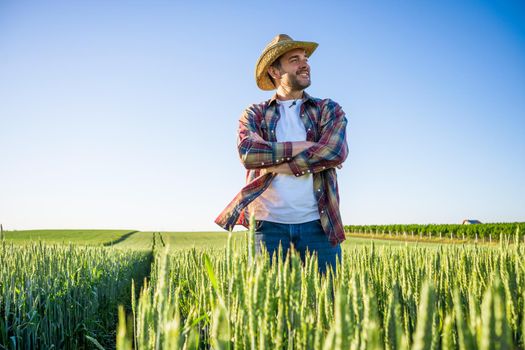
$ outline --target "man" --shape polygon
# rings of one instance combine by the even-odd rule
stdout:
[[[263,243],[271,256],[281,243],[285,255],[292,244],[304,260],[306,250],[317,253],[320,273],[325,273],[328,264],[335,271],[336,259],[341,257],[340,244],[345,238],[340,214],[336,170],[346,160],[348,149],[346,139],[346,117],[340,106],[330,99],[320,99],[309,96],[304,90],[311,84],[308,58],[319,45],[313,42],[294,41],[289,35],[279,34],[264,49],[256,64],[256,84],[263,90],[277,90],[273,97],[267,101],[249,106],[240,117],[238,132],[238,149],[241,161],[247,170],[247,184],[215,220],[217,224],[230,231],[236,223],[248,227],[249,213],[254,213],[256,221],[255,241],[256,251],[260,254]]]

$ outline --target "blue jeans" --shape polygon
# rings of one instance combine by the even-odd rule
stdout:
[[[301,259],[304,263],[307,248],[310,253],[317,252],[319,272],[325,274],[329,265],[335,273],[336,267],[336,258],[341,262],[341,248],[339,244],[332,246],[322,228],[320,220],[316,220],[299,224],[284,224],[261,220],[256,222],[255,237],[255,244],[256,254],[261,254],[263,244],[271,257],[275,253],[276,255],[280,243],[281,244],[283,255],[281,258],[285,258],[292,244],[296,250],[300,253]]]

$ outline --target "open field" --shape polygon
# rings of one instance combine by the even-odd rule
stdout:
[[[315,260],[308,258],[304,265],[297,256],[289,256],[286,264],[280,261],[272,265],[263,257],[254,258],[253,240],[250,232],[234,232],[231,237],[225,232],[138,232],[129,230],[37,230],[6,232],[0,246],[0,349],[52,348],[165,349],[384,349],[524,349],[525,315],[525,244],[502,241],[495,244],[458,243],[452,240],[423,239],[419,242],[382,238],[377,235],[349,235],[343,246],[343,262],[335,275],[318,276]]]
[[[502,245],[495,247],[468,245],[439,245],[423,247],[416,245],[355,245],[345,247],[342,264],[336,274],[325,278],[317,274],[316,261],[308,258],[304,266],[296,255],[271,267],[266,256],[254,258],[253,246],[249,241],[239,248],[228,243],[226,250],[205,248],[167,252],[157,251],[152,269],[152,279],[135,306],[131,322],[121,311],[117,345],[118,349],[151,349],[154,343],[165,349],[201,348],[232,349],[479,349],[524,349],[525,311],[524,306],[525,248],[520,245]],[[129,332],[133,325],[136,333]]]
[[[53,243],[87,245],[104,245],[128,249],[151,250],[154,234],[161,235],[164,242],[170,249],[205,248],[220,248],[225,247],[228,237],[228,232],[222,231],[194,232],[164,232],[121,230],[102,230],[82,229],[80,230],[34,230],[4,231],[5,241],[17,244],[26,244],[41,241],[45,243]],[[343,248],[358,245],[368,245],[372,242],[377,245],[405,246],[407,243],[420,246],[439,246],[439,244],[474,243],[469,241],[433,238],[418,238],[390,236],[370,234],[347,234],[347,240],[342,244]],[[232,232],[234,240],[242,241],[246,240],[246,231]]]
[[[135,233],[127,239],[115,245],[118,248],[143,249],[151,249],[154,235],[159,239],[162,239],[165,245],[169,245],[170,249],[202,248],[206,247],[211,248],[223,248],[227,242],[228,236],[228,232],[150,232],[143,231]],[[245,233],[239,233],[241,232],[233,234],[236,239],[244,239]]]
[[[67,230],[31,230],[9,231],[3,231],[4,238],[7,242],[22,243],[34,242],[40,240],[47,243],[71,243],[75,244],[96,245],[107,244],[114,241],[117,241],[127,234],[135,230],[104,230],[82,229],[75,230],[71,229]]]
[[[116,310],[119,304],[128,304],[131,296],[131,279],[140,280],[149,275],[151,260],[151,252],[125,251],[102,247],[37,243],[27,244],[14,244],[0,241],[0,260],[2,264],[0,268],[0,349],[42,349],[61,348],[74,349],[91,348],[93,344],[88,338],[95,339],[106,347],[110,348],[115,346]]]
[[[26,244],[41,241],[45,243],[53,243],[87,245],[103,245],[142,250],[151,250],[154,233],[153,231],[115,230],[101,230],[84,229],[80,230],[34,230],[4,231],[4,238],[7,243]],[[161,232],[162,238],[174,249],[181,249],[194,247],[204,247],[217,248],[225,246],[228,236],[228,232],[222,231],[218,232]],[[235,232],[234,236],[244,240],[245,232]]]

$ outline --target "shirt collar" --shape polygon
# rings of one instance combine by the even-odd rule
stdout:
[[[312,98],[306,91],[303,91],[303,96],[302,101],[303,105],[304,103]],[[277,98],[277,93],[275,93],[270,99],[268,102],[269,106],[270,105],[275,102],[276,102]]]

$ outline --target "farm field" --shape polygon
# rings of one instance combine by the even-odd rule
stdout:
[[[91,348],[94,344],[90,339],[109,348],[115,343],[116,309],[119,305],[129,304],[132,279],[140,281],[149,274],[152,259],[151,252],[125,251],[102,247],[94,247],[71,244],[45,244],[41,241],[37,243],[27,244],[15,244],[4,241],[0,243],[0,260],[2,264],[0,270],[0,349],[74,349]]]
[[[199,248],[207,247],[210,248],[223,248],[226,244],[228,237],[228,232],[152,232],[140,231],[114,246],[117,248],[143,249],[151,249],[154,235],[160,240],[162,237],[163,244],[167,245],[174,250],[185,249],[194,247]],[[240,240],[244,239],[244,234],[240,232],[232,234],[235,238]]]
[[[345,231],[351,233],[356,233],[361,235],[399,237],[405,237],[408,239],[437,239],[441,240],[446,239],[466,241],[487,242],[499,241],[501,239],[525,239],[525,222],[516,222],[512,223],[497,223],[475,224],[428,224],[424,225],[418,224],[412,224],[404,225],[400,224],[394,225],[349,225],[345,226]]]
[[[9,243],[20,244],[29,244],[41,241],[45,243],[54,243],[98,246],[103,245],[124,248],[143,250],[151,250],[153,239],[155,232],[149,231],[121,230],[97,230],[84,229],[80,230],[34,230],[4,231],[4,240]],[[182,249],[194,247],[213,247],[217,248],[224,247],[228,238],[228,232],[161,232],[162,237],[171,248],[176,249]],[[233,234],[240,239],[244,239],[244,233],[239,232]]]
[[[35,242],[69,244],[98,246],[103,245],[119,248],[145,250],[151,250],[154,234],[161,234],[165,244],[175,250],[191,248],[224,248],[228,239],[228,233],[224,231],[198,232],[163,232],[124,230],[99,230],[84,229],[80,230],[34,230],[4,231],[5,242],[17,244],[31,244]],[[377,245],[404,246],[408,243],[401,238],[382,237],[378,235],[355,234],[347,233],[347,239],[342,246],[369,245],[372,240]],[[442,243],[448,243],[447,240],[423,239],[417,242],[407,241],[413,245],[435,247]],[[245,232],[233,232],[234,240],[242,241],[246,239]]]
[[[108,244],[112,242],[117,241],[127,234],[135,231],[133,230],[91,230],[87,229],[81,230],[72,230],[31,230],[9,231],[4,231],[4,238],[6,242],[23,243],[29,243],[41,240],[47,243],[62,243],[66,244],[71,243],[76,244],[95,245]]]
[[[373,239],[359,235],[349,237],[343,245],[343,262],[335,275],[319,276],[316,272],[316,260],[308,258],[304,266],[295,254],[272,264],[263,257],[255,258],[251,232],[219,232],[155,232],[80,230],[49,230],[5,232],[0,244],[0,349],[64,348],[99,349],[252,349],[524,349],[525,319],[525,244],[503,240],[496,244],[449,244]]]
[[[438,249],[409,245],[403,247],[373,244],[345,247],[343,263],[335,276],[321,277],[316,274],[315,260],[307,260],[304,267],[296,255],[272,267],[265,258],[253,258],[253,247],[248,243],[242,250],[229,243],[227,249],[183,250],[174,254],[157,252],[153,266],[151,282],[133,308],[132,321],[127,320],[121,311],[117,344],[119,349],[140,348],[148,349],[159,343],[160,348],[283,349],[523,349],[524,313],[524,290],[523,286],[525,250],[523,246],[503,244],[497,247],[466,245],[446,245]],[[128,331],[134,328],[134,336]]]

